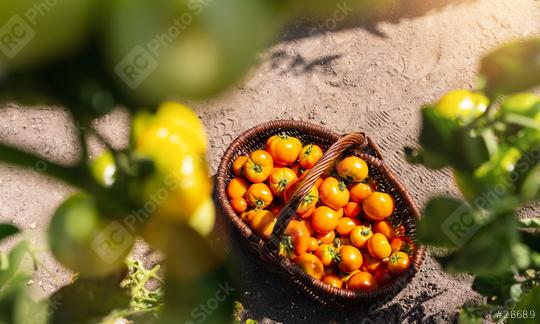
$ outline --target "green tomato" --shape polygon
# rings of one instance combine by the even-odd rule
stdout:
[[[475,178],[481,180],[482,182],[488,189],[497,186],[504,186],[497,189],[505,188],[503,190],[511,190],[512,183],[510,183],[509,178],[510,175],[514,170],[518,162],[523,154],[517,147],[506,147],[502,146],[491,158],[491,159],[476,169],[474,174]]]
[[[479,93],[474,93],[470,91],[461,89],[459,90],[452,90],[447,93],[439,100],[435,106],[435,108],[441,116],[451,120],[457,120],[461,122],[466,123],[471,121],[486,111],[489,101],[487,97]]]
[[[540,98],[536,94],[532,93],[519,93],[511,96],[505,99],[500,108],[502,113],[512,113],[531,116],[534,111],[532,108],[535,104],[540,102]]]
[[[52,1],[19,0],[15,1],[0,1],[0,20],[3,25],[0,40],[0,66],[4,65],[8,68],[25,68],[36,67],[46,62],[73,51],[84,44],[89,37],[93,23],[92,19],[99,1],[87,0]],[[68,21],[70,26],[65,28]]]
[[[109,151],[105,151],[99,156],[91,162],[90,168],[93,175],[97,182],[104,187],[108,187],[112,186],[115,181],[116,170],[116,166],[113,154]]]
[[[90,196],[78,193],[72,196],[62,203],[56,211],[50,224],[48,235],[48,239],[51,250],[56,259],[69,268],[79,273],[84,277],[103,277],[119,269],[133,246],[134,238],[120,223],[107,220],[101,217],[95,202]]]
[[[115,70],[118,82],[127,94],[145,103],[153,105],[165,98],[190,97],[205,97],[220,92],[244,74],[253,62],[259,50],[269,42],[275,24],[273,7],[265,0],[221,0],[205,1],[167,0],[157,3],[140,0],[116,0],[111,5],[111,18],[108,25],[109,30],[106,41],[108,57],[111,67]]]

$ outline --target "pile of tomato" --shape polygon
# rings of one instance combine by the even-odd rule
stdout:
[[[320,177],[296,209],[296,213],[288,225],[280,245],[280,254],[289,258],[309,275],[334,287],[367,291],[386,285],[409,268],[410,262],[409,256],[414,252],[414,243],[405,234],[404,225],[392,224],[391,220],[396,208],[394,198],[387,193],[378,191],[378,183],[369,176],[369,168],[366,162],[357,156],[346,156],[338,161]],[[298,138],[285,135],[275,135],[268,138],[264,149],[259,149],[246,156],[238,156],[231,166],[235,177],[227,184],[226,192],[233,209],[252,230],[264,239],[269,238],[282,208],[288,201],[300,181],[323,155],[321,147],[315,144],[303,145]]]

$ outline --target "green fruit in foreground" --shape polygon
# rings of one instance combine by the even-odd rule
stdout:
[[[520,93],[507,97],[501,105],[501,112],[506,113],[513,113],[530,116],[534,112],[532,109],[535,104],[540,103],[540,98],[536,94],[532,93]]]
[[[435,106],[435,110],[439,112],[444,117],[448,119],[457,120],[464,122],[468,122],[479,116],[486,111],[489,102],[488,98],[481,94],[471,92],[471,91],[459,89],[460,90],[453,90],[448,92],[442,96]]]
[[[121,267],[133,244],[133,237],[120,223],[108,221],[101,217],[95,202],[90,196],[78,193],[72,196],[62,203],[55,213],[49,227],[48,239],[51,250],[56,259],[69,268],[80,273],[84,277],[101,277],[113,272]]]
[[[99,156],[91,162],[90,168],[92,173],[94,177],[98,183],[105,187],[110,187],[115,181],[116,166],[112,152],[106,151]]]

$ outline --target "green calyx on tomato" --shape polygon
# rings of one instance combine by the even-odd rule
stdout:
[[[119,269],[123,264],[125,258],[129,253],[134,242],[134,237],[121,225],[103,218],[93,198],[85,194],[78,193],[65,200],[57,209],[50,224],[48,234],[48,241],[52,252],[56,259],[69,268],[80,273],[83,277],[103,277]]]
[[[485,112],[488,106],[489,102],[488,98],[483,95],[482,94],[460,89],[461,90],[452,90],[447,93],[439,100],[435,106],[435,110],[439,112],[441,116],[451,120],[455,120],[465,124],[480,116],[481,114]]]

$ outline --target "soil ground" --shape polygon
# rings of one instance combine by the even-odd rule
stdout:
[[[430,196],[442,193],[458,195],[448,171],[434,172],[405,163],[402,152],[404,146],[414,146],[419,129],[419,107],[424,103],[431,102],[450,89],[472,87],[479,58],[489,50],[506,41],[540,32],[540,3],[532,0],[482,0],[430,7],[433,1],[425,1],[420,14],[404,19],[331,31],[318,31],[295,25],[281,40],[261,54],[259,61],[243,82],[218,98],[206,101],[189,103],[203,120],[207,128],[210,141],[209,161],[212,172],[216,170],[221,155],[230,142],[243,131],[264,121],[279,119],[296,119],[317,123],[341,133],[362,130],[375,139],[381,147],[388,163],[411,191],[421,207]],[[429,256],[412,283],[393,299],[364,309],[343,311],[322,308],[291,289],[281,278],[268,272],[238,243],[226,222],[219,220],[220,232],[229,233],[233,240],[222,237],[233,261],[238,267],[236,289],[244,309],[242,316],[266,322],[301,323],[335,323],[446,322],[455,320],[456,309],[468,301],[475,301],[479,298],[470,288],[470,278],[442,273],[437,263]],[[27,231],[27,236],[39,246],[49,220],[55,209],[73,189],[35,172],[0,164],[0,222],[12,222]],[[57,107],[39,107],[25,110],[13,104],[0,108],[0,140],[17,145],[40,154],[45,158],[65,163],[76,162],[78,151],[74,129],[66,112]],[[120,109],[96,122],[104,135],[118,147],[126,146],[129,129],[127,113]],[[43,294],[48,294],[67,282],[69,274],[44,253],[43,262],[49,272],[40,271],[35,281],[36,288]],[[137,254],[149,262],[154,259],[139,248]],[[100,150],[95,141],[91,141],[94,155]]]

